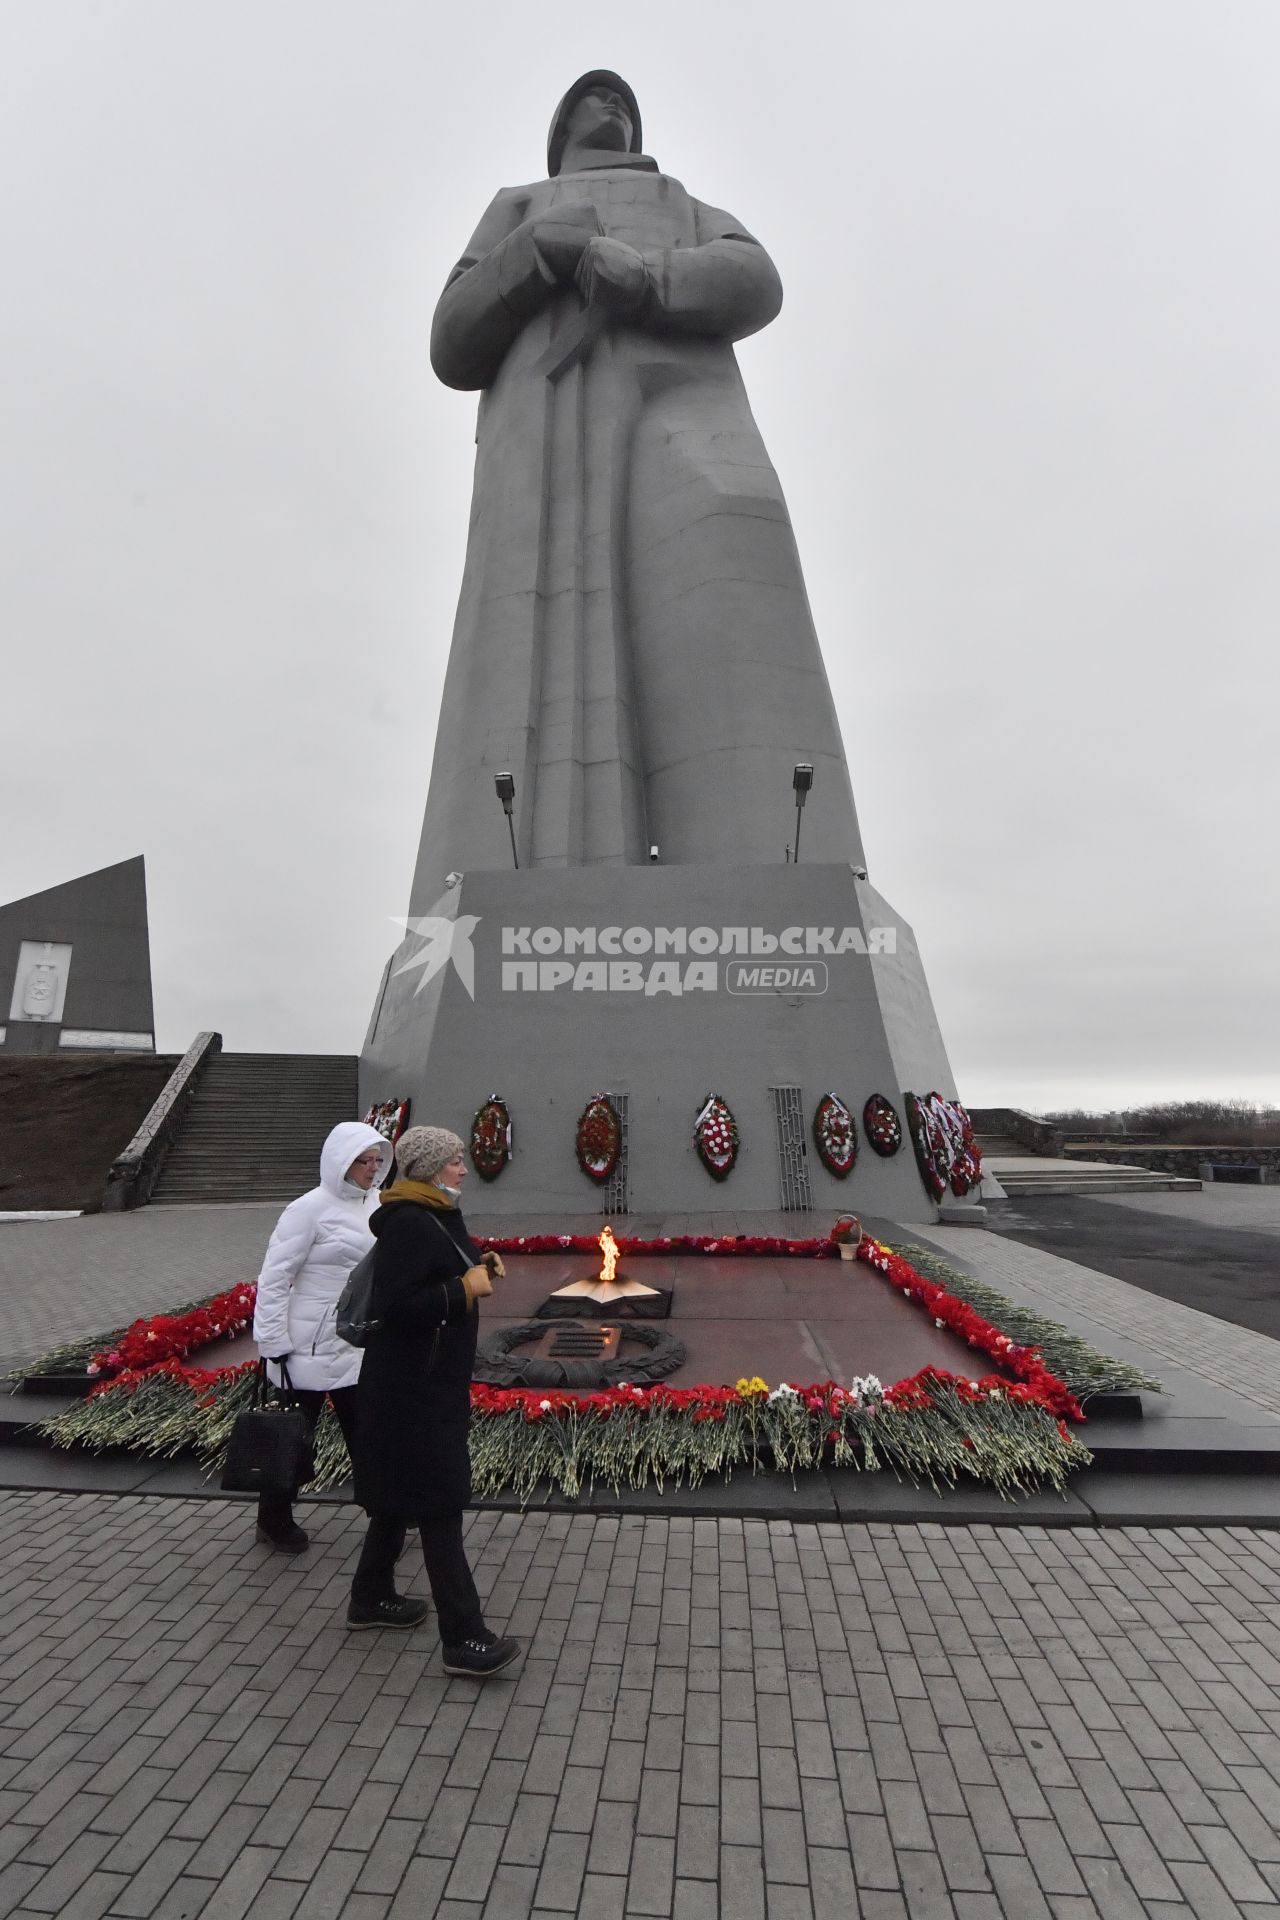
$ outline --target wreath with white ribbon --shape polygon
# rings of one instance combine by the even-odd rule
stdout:
[[[711,1093],[700,1109],[695,1120],[693,1132],[694,1145],[704,1167],[714,1179],[721,1181],[727,1178],[736,1161],[740,1146],[740,1136],[736,1121],[726,1101],[718,1093]]]
[[[964,1197],[981,1183],[981,1153],[974,1136],[970,1119],[963,1105],[934,1091],[924,1097],[906,1094],[908,1122],[919,1168],[925,1186],[935,1200],[940,1199],[949,1186],[955,1197]]]
[[[875,1093],[866,1102],[863,1113],[863,1126],[870,1146],[881,1157],[890,1157],[899,1151],[903,1138],[901,1121],[893,1105],[882,1095]]]
[[[371,1105],[364,1117],[364,1124],[371,1126],[394,1146],[407,1125],[411,1102],[407,1098],[402,1100],[394,1099]]]
[[[813,1118],[813,1135],[818,1155],[824,1167],[836,1178],[845,1179],[853,1170],[857,1156],[857,1138],[853,1114],[845,1102],[833,1092],[828,1092],[820,1099]]]

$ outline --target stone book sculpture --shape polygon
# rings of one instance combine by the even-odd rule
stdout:
[[[602,1086],[629,1095],[628,1168],[636,1204],[665,1207],[702,1196],[690,1129],[709,1087],[732,1081],[758,1177],[719,1204],[776,1207],[775,1091],[795,1088],[812,1108],[836,1079],[846,1100],[954,1089],[911,936],[867,884],[851,781],[783,494],[751,412],[733,345],[777,318],[783,291],[770,255],[736,216],[701,202],[643,151],[639,103],[620,75],[594,70],[570,87],[551,122],[546,178],[498,192],[447,280],[431,326],[431,364],[446,385],[480,394],[469,540],[405,940],[388,965],[364,1053],[361,1099],[371,1101],[393,1083],[457,1126],[500,1085],[524,1147],[485,1195],[490,1210],[528,1206],[536,1182],[544,1204],[593,1206],[572,1155],[573,1118]],[[787,865],[796,824],[793,772],[812,768],[802,866]],[[903,1202],[916,1196],[904,1159],[867,1174]],[[797,1200],[837,1184],[811,1157]],[[803,968],[740,965],[776,954],[813,961]],[[562,1155],[544,1144],[543,1123],[563,1130]],[[503,773],[511,839],[494,788]]]

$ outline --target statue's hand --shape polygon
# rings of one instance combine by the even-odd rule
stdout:
[[[577,287],[589,304],[620,314],[633,313],[644,301],[650,289],[649,272],[642,255],[627,243],[605,236],[590,238],[579,260],[576,276]]]
[[[535,222],[532,231],[533,244],[546,274],[556,283],[573,284],[585,248],[593,237],[601,233],[599,214],[590,201],[568,202]]]

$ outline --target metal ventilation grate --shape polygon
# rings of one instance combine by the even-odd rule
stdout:
[[[776,1126],[780,1185],[780,1205],[783,1211],[811,1211],[812,1203],[807,1141],[800,1087],[771,1087]]]
[[[608,1096],[618,1115],[620,1126],[620,1150],[614,1171],[601,1188],[602,1203],[601,1210],[604,1215],[626,1214],[629,1210],[628,1199],[628,1151],[629,1147],[628,1094],[609,1092]]]

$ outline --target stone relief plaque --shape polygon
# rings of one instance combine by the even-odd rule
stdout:
[[[56,1025],[61,1021],[72,952],[72,945],[43,941],[24,941],[20,948],[9,1012],[10,1020]]]

